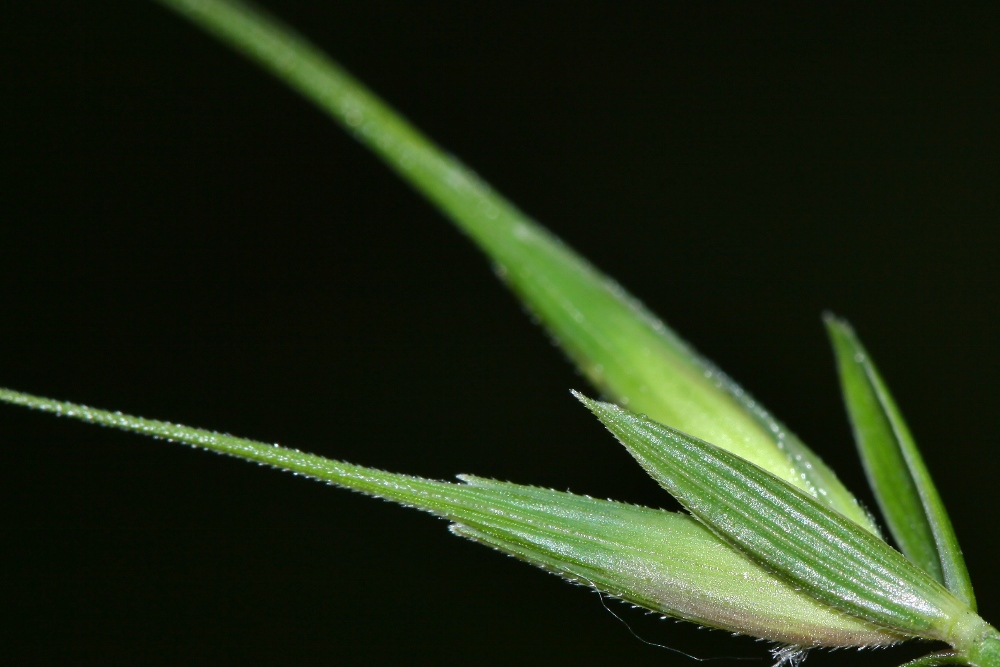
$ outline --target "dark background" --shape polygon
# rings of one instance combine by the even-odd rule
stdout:
[[[852,319],[908,417],[951,512],[987,619],[1000,620],[993,534],[998,523],[996,221],[1000,212],[998,142],[1000,15],[950,7],[906,12],[682,3],[273,2],[266,6],[305,32],[450,151],[620,281],[775,411],[873,505],[855,457],[819,315],[829,308]],[[0,118],[4,171],[0,197],[0,385],[283,444],[368,465],[439,478],[465,472],[671,508],[673,503],[567,393],[586,386],[494,278],[478,251],[364,149],[283,86],[151,2],[35,2],[0,8]],[[387,664],[391,661],[698,664],[639,642],[586,591],[448,534],[444,523],[422,514],[212,454],[5,407],[1,409],[4,651],[19,664]],[[644,638],[702,656],[765,656],[765,646],[615,607]],[[927,649],[910,646],[887,652],[814,654],[810,665],[894,665]]]

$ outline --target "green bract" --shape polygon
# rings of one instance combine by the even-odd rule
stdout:
[[[871,360],[847,323],[827,315],[826,322],[837,358],[846,402],[854,426],[857,443],[868,477],[893,536],[905,555],[975,609],[975,598],[961,551],[947,514],[905,422]]]
[[[733,547],[763,563],[816,598],[853,615],[906,634],[950,641],[969,624],[977,625],[978,617],[929,575],[879,539],[760,468],[716,446],[610,404],[581,398],[653,477],[689,511]]]
[[[887,645],[910,638],[940,639],[954,648],[910,663],[912,667],[951,664],[1000,667],[1000,634],[976,614],[973,592],[954,531],[905,423],[867,354],[844,321],[827,318],[849,412],[867,474],[900,553],[884,542],[874,522],[831,470],[808,448],[734,382],[698,354],[626,292],[437,147],[311,44],[259,11],[229,0],[160,0],[258,62],[323,109],[431,201],[487,254],[504,278],[598,390],[615,403],[599,402],[577,395],[653,477],[691,513],[681,514],[470,476],[448,483],[381,471],[217,433],[0,389],[0,401],[183,443],[261,463],[432,512],[452,522],[452,531],[634,604],[684,620],[779,642],[778,662],[797,661],[800,648]]]

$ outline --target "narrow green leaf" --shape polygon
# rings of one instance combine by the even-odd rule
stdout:
[[[795,584],[817,599],[853,615],[906,634],[962,643],[988,627],[968,606],[889,545],[777,477],[723,449],[607,403],[596,402],[578,395],[654,478],[689,511],[729,543]]]
[[[690,516],[550,490],[465,476],[462,484],[435,481],[353,465],[289,449],[194,428],[120,414],[0,389],[0,400],[80,420],[175,441],[264,464],[432,512],[454,522],[452,531],[624,600],[664,614],[721,629],[803,646],[864,646],[893,644],[904,637],[824,605],[726,544]]]
[[[732,451],[785,479],[875,533],[875,524],[828,467],[732,381],[698,355],[632,297],[493,190],[464,165],[441,150],[328,57],[296,33],[260,12],[234,0],[159,0],[256,61],[329,114],[442,211],[496,263],[498,273],[525,302],[589,379],[612,399]]]
[[[871,359],[847,322],[828,314],[825,320],[836,356],[846,405],[854,430],[855,438],[869,481],[892,535],[904,554],[973,608],[975,604],[974,593],[958,541],[945,508],[905,421]]]

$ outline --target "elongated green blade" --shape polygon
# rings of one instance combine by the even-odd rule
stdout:
[[[446,154],[319,50],[286,27],[242,3],[229,0],[159,0],[261,64],[328,113],[441,210],[497,264],[498,271],[594,384],[616,401],[724,447],[778,475],[875,533],[875,525],[829,468],[735,384],[699,356],[632,297],[493,190],[457,160]]]
[[[962,553],[948,515],[906,423],[871,359],[847,322],[828,315],[825,320],[837,360],[846,405],[853,427],[857,444],[868,478],[891,533],[904,554],[973,608],[975,604],[974,594]]]
[[[460,485],[370,469],[272,445],[198,429],[60,402],[2,389],[0,400],[94,423],[171,440],[265,464],[428,511],[455,522],[452,531],[619,598],[667,615],[730,631],[803,646],[860,646],[892,644],[903,637],[824,605],[735,550],[689,516],[566,493],[466,476]]]
[[[959,633],[964,639],[973,626],[981,631],[987,627],[964,603],[889,545],[765,470],[718,447],[607,403],[594,401],[578,395],[658,482],[720,537],[775,572],[802,587],[811,596],[848,613],[906,634],[950,641]]]

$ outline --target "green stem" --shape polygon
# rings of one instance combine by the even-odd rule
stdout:
[[[488,238],[508,237],[526,217],[505,199],[498,195],[469,169],[444,152],[339,65],[291,28],[259,10],[231,0],[158,0],[238,50],[315,104],[375,153],[479,242],[486,242]]]
[[[961,639],[953,644],[960,654],[966,657],[969,664],[979,667],[1000,667],[1000,632],[984,623],[970,640]]]

